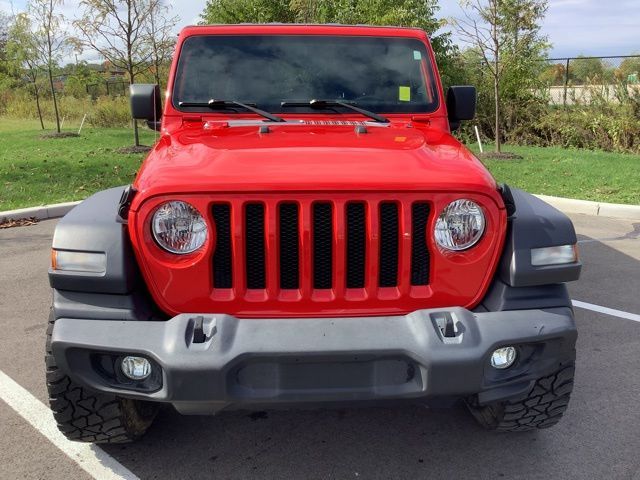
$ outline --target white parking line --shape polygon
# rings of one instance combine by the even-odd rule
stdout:
[[[579,301],[573,300],[572,302],[575,307],[581,308],[613,316],[638,322],[640,322],[640,315],[627,312],[597,305]]]
[[[0,370],[0,398],[5,401],[8,405],[65,454],[96,480],[139,480],[137,476],[104,451],[97,446],[68,441],[58,429],[49,408],[41,402],[25,389]]]

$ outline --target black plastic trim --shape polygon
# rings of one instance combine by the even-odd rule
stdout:
[[[495,279],[482,301],[481,305],[474,310],[478,312],[490,312],[507,311],[528,310],[546,308],[572,307],[572,303],[567,288],[565,284],[561,283],[529,287],[513,287],[504,283],[499,279]]]
[[[460,308],[419,310],[403,316],[326,318],[306,319],[253,319],[247,322],[225,314],[181,314],[165,322],[122,322],[114,329],[113,321],[60,318],[55,323],[52,334],[52,352],[60,369],[82,385],[119,396],[172,403],[181,413],[204,414],[227,408],[252,408],[257,405],[324,405],[328,403],[393,400],[422,401],[482,394],[484,401],[499,401],[528,393],[532,382],[558,370],[559,366],[574,361],[577,332],[571,308],[554,308],[502,312],[476,313]],[[155,361],[164,374],[162,389],[151,393],[133,392],[124,388],[116,388],[89,364],[79,365],[79,357],[71,357],[76,350],[107,353],[117,356],[128,354],[141,355]],[[503,345],[516,345],[524,355],[517,366],[504,372],[487,371],[491,352]],[[194,316],[202,316],[206,342],[197,343],[191,341]],[[449,313],[454,323],[453,337],[443,335],[438,319]],[[535,361],[528,361],[531,352],[538,352]]]
[[[117,187],[96,193],[78,205],[59,221],[54,232],[52,248],[58,250],[105,253],[106,257],[106,272],[102,274],[56,271],[49,269],[50,286],[57,289],[84,292],[93,292],[105,294],[126,294],[133,291],[137,283],[139,276],[126,225],[118,222],[117,217],[118,210],[125,187]]]
[[[502,193],[509,192],[512,199],[514,212],[509,220],[505,246],[498,270],[498,277],[505,283],[513,287],[523,287],[561,283],[577,280],[580,275],[582,265],[580,261],[570,264],[546,266],[532,266],[531,261],[531,250],[537,248],[577,244],[577,239],[574,227],[570,219],[563,213],[534,196],[519,189],[511,189],[503,187]]]
[[[142,290],[137,290],[128,295],[114,294],[104,294],[89,292],[68,291],[53,289],[53,310],[54,318],[80,318],[90,320],[114,320],[137,321],[165,320],[169,318],[157,308],[147,292]]]

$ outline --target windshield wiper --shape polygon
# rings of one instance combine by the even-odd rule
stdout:
[[[285,122],[285,119],[253,106],[232,100],[227,100],[211,99],[207,102],[179,102],[179,107],[207,107],[213,109],[228,109],[234,107],[240,107],[250,111],[268,119],[274,122]]]
[[[389,123],[389,120],[385,117],[376,113],[366,110],[356,106],[355,102],[349,102],[337,100],[322,100],[314,99],[307,102],[295,102],[285,101],[281,102],[281,107],[309,107],[315,109],[327,109],[338,106],[352,110],[373,119],[378,122],[385,123]]]

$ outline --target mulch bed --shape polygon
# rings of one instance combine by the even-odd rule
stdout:
[[[52,139],[63,138],[80,137],[80,135],[76,133],[72,132],[53,132],[51,133],[45,133],[41,135],[42,140],[43,139]]]
[[[139,145],[141,146],[135,146],[123,147],[115,150],[117,153],[122,154],[134,154],[145,153],[151,150],[150,146]]]
[[[520,160],[524,158],[519,155],[513,153],[505,152],[486,152],[478,155],[479,159],[493,160]]]
[[[26,219],[21,219],[17,220],[2,218],[4,219],[0,219],[0,229],[12,228],[13,227],[29,226],[36,225],[39,221],[34,217]]]

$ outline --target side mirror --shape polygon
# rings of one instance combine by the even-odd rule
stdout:
[[[476,104],[477,94],[475,86],[453,86],[448,89],[446,102],[450,126],[451,130],[456,130],[460,125],[462,121],[471,120],[475,117],[476,111]]]
[[[162,114],[162,105],[159,86],[156,84],[132,84],[130,87],[130,102],[132,115],[133,119],[146,120],[149,127],[156,130],[160,130],[160,121]]]

